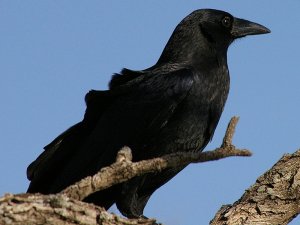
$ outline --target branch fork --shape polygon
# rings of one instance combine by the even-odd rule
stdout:
[[[100,191],[116,184],[124,182],[132,178],[143,174],[156,172],[172,167],[184,166],[193,163],[198,163],[222,159],[223,158],[235,156],[251,156],[252,154],[249,150],[243,149],[237,149],[232,143],[232,141],[236,126],[238,122],[239,117],[233,117],[229,123],[222,143],[220,147],[212,151],[198,152],[179,152],[170,154],[157,158],[136,162],[132,162],[132,155],[130,147],[125,146],[119,151],[116,158],[116,162],[109,166],[101,169],[98,173],[93,176],[89,176],[63,190],[61,193],[66,195],[71,198],[78,200],[82,200],[89,195],[95,192]]]

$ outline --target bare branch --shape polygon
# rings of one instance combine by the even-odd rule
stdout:
[[[233,135],[234,135],[236,126],[239,120],[239,117],[235,116],[233,117],[232,117],[227,127],[227,128],[224,138],[223,137],[223,142],[221,146],[223,148],[227,147],[232,145]]]
[[[131,150],[127,147],[122,148],[117,155],[116,162],[112,165],[103,169],[95,176],[86,178],[63,191],[64,194],[48,195],[30,194],[6,195],[0,199],[0,224],[12,224],[19,225],[28,224],[35,225],[39,224],[66,225],[84,224],[91,225],[101,224],[106,225],[155,225],[155,220],[149,219],[128,219],[106,212],[103,208],[76,200],[81,199],[93,192],[104,189],[110,186],[127,180],[145,173],[156,172],[171,167],[186,165],[190,163],[195,163],[216,160],[232,156],[250,156],[251,152],[247,150],[242,150],[236,149],[232,142],[233,135],[238,118],[233,118],[229,124],[221,147],[213,151],[209,151],[201,153],[197,152],[183,152],[167,155],[163,157],[137,162],[132,162]],[[255,224],[260,225],[287,225],[300,211],[300,149],[293,154],[282,157],[272,168],[259,178],[254,185],[250,187],[240,199],[232,205],[226,205],[221,208],[210,223],[210,225],[251,225]]]
[[[236,149],[232,143],[232,139],[234,134],[236,125],[238,121],[238,117],[233,117],[229,123],[223,142],[220,148],[212,151],[200,152],[180,152],[167,155],[157,158],[135,162],[131,161],[132,157],[130,148],[125,146],[119,152],[116,158],[116,162],[108,167],[102,168],[96,175],[87,177],[63,190],[61,193],[65,194],[69,197],[79,200],[82,200],[89,195],[97,191],[100,191],[116,184],[124,182],[136,176],[149,173],[160,171],[167,168],[187,165],[190,163],[197,163],[211,161],[233,156],[251,156],[251,152],[248,150],[244,150]]]
[[[289,223],[294,217],[300,213],[300,149],[293,154],[282,157],[272,168],[259,178],[254,185],[250,187],[240,199],[232,205],[223,206],[217,213],[215,217],[209,224],[212,225],[284,225]],[[18,195],[6,195],[0,199],[0,224],[4,225],[9,224],[19,225],[28,224],[35,225],[39,224],[66,225],[84,224],[91,225],[101,224],[106,225],[148,225],[155,224],[155,220],[134,219],[130,220],[116,216],[105,211],[100,207],[72,199],[60,194],[52,195],[26,194],[20,194]]]

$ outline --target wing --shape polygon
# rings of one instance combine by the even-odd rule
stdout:
[[[90,91],[86,97],[87,107],[83,121],[75,125],[55,139],[52,143],[45,147],[45,151],[28,168],[28,176],[31,182],[28,192],[35,192],[50,193],[57,192],[69,185],[87,176],[95,173],[101,168],[109,165],[114,162],[118,150],[126,144],[135,150],[146,143],[148,138],[155,134],[163,127],[167,124],[169,119],[176,108],[188,93],[193,83],[193,73],[187,69],[182,69],[169,73],[162,74],[156,73],[142,73],[132,79],[119,79],[111,90],[107,91]],[[142,159],[143,153],[138,153]]]
[[[108,91],[96,91],[92,90],[87,94],[85,99],[87,107],[83,121],[76,124],[61,134],[51,142],[51,143],[44,147],[45,151],[34,161],[27,167],[27,177],[31,182],[27,192],[34,192],[49,193],[51,192],[48,186],[53,181],[63,168],[66,161],[68,161],[78,150],[83,144],[92,131],[98,119],[107,106],[112,102]]]
[[[113,100],[110,95],[108,91],[100,91],[92,90],[86,94],[85,99],[87,107],[84,117],[83,121],[74,125],[54,139],[51,143],[44,147],[45,151],[34,161],[27,167],[27,178],[30,180],[38,180],[37,176],[38,177],[42,177],[46,175],[44,171],[51,171],[55,170],[59,171],[61,168],[56,166],[63,163],[56,164],[63,161],[68,159],[69,156],[75,153],[75,151],[78,147],[80,142],[83,142],[86,138],[91,132],[93,130],[98,119],[102,113]],[[141,72],[128,70],[129,69],[123,69],[121,74],[115,74],[112,78],[110,84],[110,88],[114,88],[118,86],[123,85],[127,82],[141,75]],[[33,183],[29,189],[33,191]]]
[[[181,69],[171,73],[161,74],[145,74],[137,79],[132,80],[111,91],[111,95],[115,98],[114,103],[109,106],[99,119],[96,126],[82,150],[77,159],[69,163],[67,171],[72,171],[76,161],[80,159],[86,165],[92,165],[84,168],[78,168],[77,173],[82,172],[86,174],[91,174],[96,172],[101,168],[109,165],[114,161],[118,150],[125,145],[130,146],[134,152],[134,160],[145,158],[147,154],[138,150],[147,145],[150,138],[158,134],[161,129],[166,125],[178,106],[187,95],[194,82],[194,75],[191,70],[185,69]]]

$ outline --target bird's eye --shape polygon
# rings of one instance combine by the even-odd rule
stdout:
[[[222,25],[227,28],[231,26],[232,21],[230,17],[226,16],[222,19]]]

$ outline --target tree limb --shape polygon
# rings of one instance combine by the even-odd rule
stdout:
[[[132,178],[143,174],[157,172],[167,168],[187,165],[190,163],[197,163],[211,161],[233,156],[251,156],[251,152],[248,150],[244,150],[236,149],[232,142],[233,135],[238,121],[238,117],[233,117],[229,123],[221,147],[212,151],[200,152],[179,152],[152,159],[136,162],[132,162],[132,157],[130,147],[125,147],[120,150],[117,156],[116,162],[108,167],[102,168],[96,175],[87,177],[63,190],[62,193],[73,199],[82,200],[89,195],[97,191],[100,191],[116,184],[124,182]]]
[[[109,213],[102,208],[94,205],[72,199],[60,194],[52,195],[28,194],[21,194],[15,195],[7,194],[0,199],[0,225],[39,225],[43,224],[52,225],[107,225],[152,225],[156,224],[154,219],[130,219],[122,218],[114,214]]]
[[[109,225],[152,225],[156,224],[154,219],[126,219],[107,212],[102,208],[97,206],[79,201],[88,195],[96,191],[102,190],[115,184],[126,181],[132,177],[141,175],[145,173],[157,172],[166,168],[186,165],[190,163],[196,163],[216,160],[232,156],[250,156],[251,152],[247,150],[242,150],[236,149],[232,142],[233,135],[238,118],[234,117],[229,124],[221,147],[213,151],[200,152],[184,152],[176,153],[153,159],[136,162],[132,162],[132,156],[129,147],[124,147],[118,154],[115,163],[108,167],[104,168],[95,176],[86,178],[62,191],[62,193],[51,195],[30,194],[6,195],[0,199],[0,225],[10,224],[21,225],[27,224],[34,225],[40,224],[71,225],[79,224],[94,225],[98,224]],[[258,179],[254,185],[250,187],[240,199],[232,205],[223,206],[216,214],[210,225],[281,225],[288,224],[300,211],[300,149],[292,155],[286,155],[268,171]]]
[[[239,200],[232,205],[223,206],[217,213],[214,218],[210,223],[210,225],[235,225],[239,224],[248,225],[283,225],[287,224],[300,213],[300,149],[294,153],[285,155],[268,171],[257,179],[256,183],[249,188]]]

